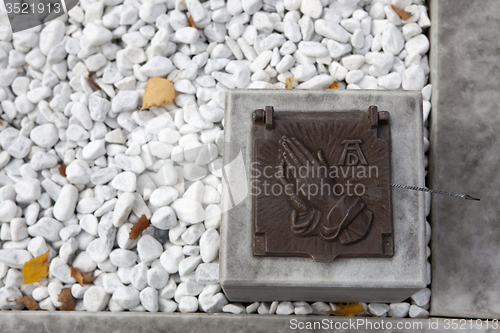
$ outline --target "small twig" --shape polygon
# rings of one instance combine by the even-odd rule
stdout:
[[[432,190],[425,187],[418,187],[406,185],[398,184],[391,183],[390,186],[392,187],[406,189],[425,192],[451,196],[460,198],[468,200],[473,200],[480,201],[480,199],[478,198],[473,197],[466,194],[459,194],[436,190]]]

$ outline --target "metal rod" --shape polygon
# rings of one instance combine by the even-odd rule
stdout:
[[[451,193],[443,191],[436,190],[432,190],[425,187],[418,187],[406,185],[390,183],[391,187],[406,189],[431,193],[434,193],[443,195],[447,195],[464,199],[469,200],[473,200],[480,201],[480,199],[464,194]]]

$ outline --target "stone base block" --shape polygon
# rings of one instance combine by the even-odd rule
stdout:
[[[392,143],[390,183],[424,186],[422,99],[419,92],[399,91],[360,91],[338,90],[318,91],[292,90],[231,90],[226,93],[225,140],[229,148],[224,151],[224,183],[222,201],[223,218],[221,226],[220,281],[226,295],[230,301],[271,301],[278,300],[352,302],[397,302],[403,300],[428,285],[426,256],[424,193],[391,187],[394,252],[393,257],[361,258],[338,258],[331,262],[317,262],[308,257],[281,257],[253,256],[253,243],[252,195],[248,192],[251,188],[250,177],[252,158],[252,115],[254,110],[272,106],[275,112],[342,112],[365,111],[373,104],[381,111],[389,111]]]

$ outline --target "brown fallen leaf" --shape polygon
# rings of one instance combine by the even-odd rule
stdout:
[[[339,83],[336,81],[335,81],[327,88],[330,89],[338,89],[339,87]]]
[[[24,263],[22,270],[23,276],[24,284],[29,284],[41,281],[42,278],[48,276],[48,272],[49,266],[48,260],[49,250],[47,252]]]
[[[148,80],[147,85],[145,89],[145,93],[143,97],[143,103],[142,107],[139,111],[150,108],[155,106],[160,107],[172,102],[175,97],[175,92],[173,84],[171,81],[163,78],[156,77]]]
[[[391,8],[397,13],[402,20],[408,20],[412,15],[413,14],[404,10],[400,9],[392,4],[391,3]]]
[[[73,311],[75,307],[76,301],[76,300],[73,296],[70,288],[63,288],[60,293],[58,297],[58,301],[63,303],[61,307],[58,308],[62,311]]]
[[[190,27],[197,28],[193,19],[192,16],[189,16],[188,21],[188,26]]]
[[[335,304],[338,309],[334,311],[329,311],[327,312],[336,316],[347,316],[351,317],[357,314],[364,312],[364,309],[361,303],[353,303],[351,304]]]
[[[135,239],[150,225],[150,221],[147,219],[146,215],[142,215],[138,221],[134,224],[129,234],[129,239]]]
[[[15,302],[19,302],[25,304],[26,307],[30,310],[35,310],[39,309],[39,307],[38,303],[34,300],[32,296],[26,295],[22,297],[15,300]]]
[[[286,78],[285,83],[285,89],[293,89],[293,84],[294,76],[289,76],[291,77]]]
[[[78,268],[74,267],[71,266],[70,269],[71,273],[71,277],[75,278],[79,284],[83,287],[84,284],[86,283],[90,283],[95,279],[88,274],[80,271]]]
[[[66,166],[63,161],[62,163],[61,161],[61,164],[59,168],[58,169],[61,176],[66,177]]]
[[[101,92],[101,96],[104,97],[103,92],[101,88],[92,77],[93,72],[88,74],[88,79],[93,86]]]

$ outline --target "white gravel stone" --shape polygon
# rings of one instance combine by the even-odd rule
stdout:
[[[91,286],[85,293],[83,299],[83,303],[86,310],[92,312],[101,311],[105,308],[108,303],[110,296],[101,286]]]
[[[107,293],[112,294],[121,286],[124,286],[120,280],[117,273],[113,272],[108,274],[104,274],[104,276],[102,280],[102,286]]]
[[[416,305],[411,305],[409,309],[409,316],[412,318],[426,318],[429,316],[429,312],[426,310]]]
[[[295,88],[297,89],[325,89],[329,87],[334,81],[334,79],[331,75],[321,74],[323,75],[318,75],[300,84]]]
[[[158,312],[159,308],[158,297],[158,291],[155,289],[151,287],[146,287],[145,289],[141,291],[139,296],[140,300],[141,303],[148,312]]]
[[[83,34],[86,38],[89,44],[93,46],[99,46],[104,44],[108,42],[112,39],[112,33],[107,29],[101,26],[94,23],[89,23],[84,27]]]
[[[423,307],[429,303],[431,294],[431,290],[429,288],[425,288],[415,294],[411,296],[412,301],[416,303],[414,304],[420,307]]]
[[[180,312],[185,313],[196,312],[198,309],[198,300],[196,297],[192,296],[184,296],[180,301],[178,305]]]
[[[70,219],[73,215],[75,210],[78,198],[78,191],[76,187],[70,184],[66,184],[62,189],[56,202],[54,206],[54,212],[53,210],[54,217],[60,221],[66,221]]]
[[[113,214],[113,225],[116,227],[120,227],[128,218],[133,207],[135,201],[135,197],[132,193],[126,192],[119,197],[116,203]]]
[[[4,200],[0,202],[0,221],[3,222],[9,222],[16,216],[17,208],[16,204],[11,200]]]
[[[124,91],[122,90],[112,99],[111,106],[112,111],[116,113],[120,112],[131,111],[136,110],[138,105],[139,105],[140,95],[137,91]]]
[[[378,79],[378,85],[381,87],[392,90],[397,89],[401,86],[401,83],[402,79],[400,74],[396,72],[393,72],[386,75],[379,76]]]
[[[182,247],[178,245],[174,245],[170,247],[160,255],[160,262],[163,267],[167,273],[172,274],[176,273],[178,270],[179,264],[185,257],[183,253]]]
[[[276,314],[281,315],[289,315],[294,313],[294,307],[292,303],[287,301],[283,302],[282,302],[277,306],[276,313]]]
[[[388,312],[390,308],[389,305],[381,303],[372,303],[368,304],[368,309],[370,313],[376,316],[381,316]]]
[[[172,63],[168,58],[161,56],[156,56],[151,59],[144,65],[140,69],[141,74],[149,77],[164,76],[168,75],[172,71],[174,67]]]
[[[192,273],[201,262],[202,260],[200,256],[196,256],[192,257],[189,257],[184,259],[180,262],[178,268],[180,277],[185,276],[186,276]]]
[[[57,165],[58,161],[58,159],[55,155],[48,153],[40,151],[37,152],[32,155],[30,162],[30,163],[33,170],[38,171],[51,168]]]
[[[135,307],[140,304],[139,291],[132,286],[119,286],[112,296],[113,301],[125,309],[131,309]]]
[[[66,168],[66,179],[71,183],[77,185],[83,185],[88,183],[90,179],[91,173],[89,166],[86,162],[82,160],[76,159],[69,164]],[[43,186],[43,181],[42,184]]]
[[[20,249],[0,249],[0,261],[4,263],[8,266],[14,268],[22,268],[25,262],[31,259],[32,255],[28,251]]]
[[[136,174],[132,172],[127,171],[119,174],[114,177],[110,184],[111,186],[117,190],[121,191],[130,192],[134,192],[136,189],[137,183],[137,179]]]
[[[329,38],[335,41],[342,43],[347,43],[350,39],[349,33],[339,24],[334,22],[321,19],[315,21],[314,25],[314,29],[316,33],[324,37]]]
[[[175,33],[175,37],[178,41],[183,43],[192,44],[196,42],[200,37],[198,30],[194,28],[190,27],[185,27],[178,29]]]
[[[10,223],[11,240],[14,241],[20,241],[26,239],[28,236],[28,232],[26,222],[24,218],[14,218]]]
[[[308,315],[312,313],[313,313],[313,308],[307,302],[303,302],[302,301],[298,302],[295,302],[293,303],[294,307],[294,313],[297,315]]]
[[[430,44],[428,39],[425,35],[421,34],[418,35],[408,40],[405,45],[405,49],[409,54],[416,53],[421,55],[425,55],[428,52]]]
[[[62,223],[52,218],[47,217],[43,217],[37,221],[34,225],[28,227],[28,232],[30,236],[34,237],[39,236],[43,237],[46,241],[56,241],[60,240],[59,232],[64,226]]]
[[[410,304],[405,302],[401,302],[403,303],[392,303],[389,305],[390,309],[387,313],[388,316],[391,317],[399,318],[403,318],[407,316],[410,308]]]
[[[314,19],[318,19],[321,15],[323,11],[323,6],[320,0],[309,0],[305,1],[303,0],[300,7],[300,10],[303,14],[308,16]]]
[[[77,281],[72,277],[71,276],[70,267],[58,257],[56,257],[50,262],[49,271],[52,275],[64,283],[74,283]]]
[[[138,257],[136,252],[128,250],[122,249],[114,249],[109,255],[110,262],[115,266],[118,267],[130,267],[136,264],[137,258]]]
[[[402,33],[395,25],[391,23],[387,23],[384,27],[382,35],[382,47],[385,52],[390,53],[396,55],[400,53],[404,46],[404,38]]]
[[[342,58],[341,63],[348,71],[359,69],[362,66],[365,61],[365,57],[362,55],[352,55]]]
[[[96,263],[100,263],[108,259],[108,257],[111,251],[112,250],[108,247],[103,239],[98,238],[98,239],[93,240],[87,245],[86,250],[86,251],[90,256]]]
[[[159,258],[163,251],[163,247],[162,247],[161,243],[152,236],[148,235],[142,235],[137,244],[137,250],[139,257],[142,262],[147,262]]]
[[[232,303],[230,304],[226,304],[222,309],[223,312],[236,314],[240,314],[245,313],[245,307],[240,303]]]
[[[157,228],[164,230],[167,230],[176,226],[177,224],[177,219],[175,213],[171,207],[162,207],[154,212],[151,219],[151,223]]]
[[[177,217],[181,220],[188,223],[192,224],[202,222],[205,218],[205,212],[202,207],[200,203],[192,199],[185,198],[181,198],[174,201],[171,206],[176,213]]]
[[[147,265],[143,262],[142,262],[134,266],[129,275],[129,278],[131,283],[136,289],[140,290],[144,289],[147,285],[147,273],[148,269]]]
[[[34,128],[33,129],[30,134],[30,139],[37,145],[44,148],[50,148],[54,146],[59,140],[57,127],[50,123],[48,124],[41,125]]]
[[[161,289],[165,287],[166,286],[169,279],[169,274],[165,271],[161,265],[159,266],[155,266],[148,270],[147,275],[147,282],[150,287],[157,289]]]
[[[419,64],[414,64],[404,71],[402,75],[402,88],[405,90],[421,90],[424,86],[426,82],[425,75],[423,67]]]
[[[82,157],[87,160],[94,160],[101,156],[102,156],[106,153],[105,146],[105,141],[103,140],[96,140],[89,143],[83,148],[82,153]]]
[[[12,287],[1,287],[0,290],[0,310],[20,310],[24,308],[24,304],[16,302],[14,300],[22,297],[23,296],[21,292],[18,288]]]

